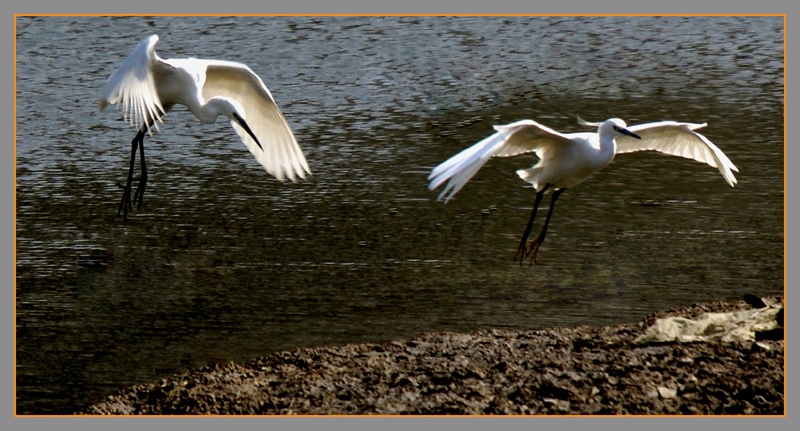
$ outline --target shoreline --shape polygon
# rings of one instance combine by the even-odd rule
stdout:
[[[783,329],[773,322],[783,322],[781,297],[763,299],[773,310],[766,319],[772,330],[762,323],[744,331],[746,338],[722,342],[723,326],[703,329],[702,334],[713,334],[713,339],[690,338],[695,341],[641,341],[657,321],[671,317],[682,326],[709,317],[752,315],[761,305],[752,305],[757,298],[746,301],[704,303],[653,314],[637,323],[595,327],[552,328],[541,330],[484,330],[468,333],[429,333],[408,339],[378,344],[355,344],[329,347],[299,348],[272,354],[241,364],[214,365],[188,371],[151,383],[130,387],[76,413],[92,415],[142,414],[147,415],[390,415],[401,414],[424,415],[674,415],[785,415]],[[743,323],[724,324],[741,333]]]

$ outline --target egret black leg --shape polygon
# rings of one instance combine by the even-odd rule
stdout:
[[[133,203],[137,205],[137,209],[141,208],[141,205],[143,201],[143,197],[147,181],[147,172],[144,153],[143,134],[139,142],[140,158],[141,172],[140,177],[138,181],[136,193],[135,192]]]
[[[531,231],[534,220],[539,206],[544,194],[549,187],[549,184],[546,184],[542,190],[537,193],[530,218],[525,231],[523,235],[519,246],[516,254],[515,255],[514,260],[515,262],[518,256],[520,260],[520,264],[522,264],[523,258],[529,255],[527,248],[526,243]]]
[[[554,208],[556,200],[565,189],[557,189],[553,194],[551,198],[550,207],[546,219],[545,223],[541,232],[531,243],[528,249],[528,254],[531,254],[531,264],[538,262],[538,251],[539,247],[543,242],[545,238],[547,230]]]
[[[144,163],[143,139],[147,129],[147,128],[144,124],[131,143],[131,154],[129,170],[125,187],[118,183],[119,187],[123,188],[123,196],[118,208],[118,213],[123,212],[124,222],[127,218],[127,212],[132,209],[131,201],[132,183],[134,179],[133,174],[135,166],[135,161],[137,148],[141,148],[142,167],[144,180],[146,183],[146,169]],[[140,194],[143,194],[143,189],[140,178],[139,184],[137,187],[136,196],[139,200],[139,204],[141,204],[141,198]]]

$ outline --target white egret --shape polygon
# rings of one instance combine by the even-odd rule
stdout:
[[[693,130],[705,127],[706,123],[698,124],[667,121],[636,125],[628,128],[623,120],[614,118],[601,123],[589,123],[578,117],[578,122],[585,126],[597,127],[597,132],[572,133],[562,134],[531,120],[524,120],[502,126],[493,126],[497,132],[457,154],[433,169],[429,177],[429,189],[433,190],[446,182],[448,183],[437,199],[448,201],[468,182],[491,157],[508,157],[534,152],[540,160],[533,168],[517,170],[517,174],[524,180],[532,184],[537,193],[531,215],[514,260],[519,256],[521,262],[526,256],[531,256],[531,264],[538,261],[538,250],[545,238],[556,200],[565,189],[576,186],[609,164],[617,154],[646,150],[653,150],[702,162],[718,169],[731,187],[738,183],[732,172],[738,170],[724,153],[705,137]],[[553,189],[549,210],[541,233],[527,245],[528,239],[540,201],[548,189]]]
[[[133,50],[119,68],[110,76],[99,100],[100,112],[108,105],[121,104],[125,121],[142,126],[132,142],[130,166],[126,184],[120,204],[118,212],[124,210],[124,218],[131,207],[131,191],[137,146],[141,155],[141,172],[133,202],[141,206],[147,180],[147,173],[144,156],[143,140],[145,132],[152,134],[152,126],[165,114],[177,104],[185,105],[202,123],[214,124],[219,116],[226,116],[245,145],[267,172],[280,180],[302,178],[311,173],[305,158],[286,120],[274,101],[270,92],[259,77],[246,65],[232,61],[190,59],[160,59],[155,52],[158,35],[151,35],[142,40]]]

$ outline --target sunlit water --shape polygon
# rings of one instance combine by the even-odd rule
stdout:
[[[219,360],[246,361],[267,353],[296,347],[386,341],[428,332],[607,324],[634,321],[651,312],[704,301],[740,299],[744,293],[770,295],[783,293],[784,246],[783,177],[783,22],[781,18],[575,17],[461,18],[425,17],[19,18],[17,24],[16,260],[17,413],[70,413],[121,388]],[[203,126],[182,107],[168,114],[158,134],[145,140],[150,177],[144,206],[124,224],[116,212],[134,133],[116,110],[97,113],[97,97],[107,78],[142,37],[158,32],[160,56],[222,58],[244,62],[263,78],[292,126],[315,176],[309,181],[282,185],[262,170],[225,122]],[[492,160],[448,205],[427,189],[426,176],[436,164],[493,132],[490,126],[532,117],[557,130],[578,131],[575,114],[596,122],[617,115],[632,124],[668,119],[710,123],[703,131],[740,168],[738,187],[730,188],[715,168],[654,154],[624,155],[587,182],[562,194],[537,266],[519,266],[512,261],[535,195],[513,172],[534,163],[534,156]]]

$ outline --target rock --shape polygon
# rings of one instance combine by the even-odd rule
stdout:
[[[673,398],[677,396],[677,389],[673,389],[662,386],[658,386],[660,387],[657,387],[657,391],[660,396],[665,399]]]
[[[659,319],[653,324],[641,335],[635,339],[635,343],[669,342],[673,341],[686,342],[704,342],[714,340],[720,340],[726,342],[752,342],[756,340],[756,333],[773,334],[769,331],[779,327],[775,317],[782,308],[778,305],[765,305],[764,307],[745,310],[738,310],[720,313],[704,313],[693,319],[680,316],[672,316]]]

